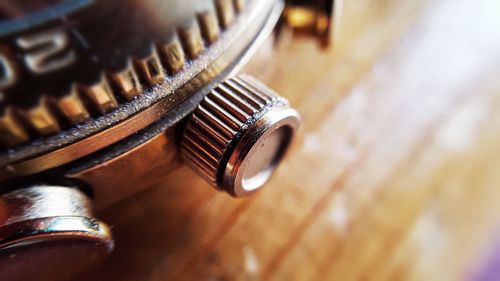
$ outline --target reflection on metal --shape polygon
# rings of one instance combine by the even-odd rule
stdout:
[[[148,187],[175,169],[179,164],[175,139],[176,130],[173,128],[166,132],[159,134],[147,141],[117,156],[96,165],[68,172],[68,177],[81,180],[92,186],[94,205],[98,209],[128,197]]]
[[[269,89],[248,76],[241,76],[223,81],[206,96],[189,119],[188,124],[184,132],[182,143],[182,154],[186,162],[190,164],[192,168],[213,185],[218,186],[234,196],[241,196],[249,194],[261,187],[268,181],[276,166],[280,162],[294,135],[299,123],[298,113],[289,107],[287,101]]]
[[[115,97],[112,92],[110,87],[104,74],[101,74],[100,79],[96,83],[89,85],[82,85],[81,87],[82,91],[88,98],[93,106],[93,108],[102,114],[109,112],[115,109],[118,105]]]
[[[310,35],[317,37],[320,43],[324,47],[328,47],[332,45],[336,36],[340,22],[342,7],[342,0],[317,0],[313,1],[289,1],[285,9],[283,17],[286,27],[291,28],[295,34]]]
[[[49,107],[47,99],[43,97],[37,106],[31,109],[27,110],[22,110],[21,113],[22,116],[30,126],[38,135],[43,136],[51,135],[56,133],[60,131],[60,126],[57,120]]]
[[[69,94],[61,98],[57,101],[57,105],[59,109],[71,124],[75,125],[83,122],[87,120],[90,116],[88,112],[78,94],[76,87],[72,87]]]
[[[60,186],[37,185],[26,188],[17,189],[0,196],[0,269],[4,280],[36,280],[46,280],[42,272],[49,272],[51,276],[64,275],[83,270],[106,257],[114,249],[114,243],[108,226],[92,217],[91,203],[88,197],[82,192],[75,188]]]

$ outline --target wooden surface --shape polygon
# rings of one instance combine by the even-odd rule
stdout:
[[[248,70],[288,97],[304,117],[300,137],[288,158],[269,185],[255,196],[236,200],[213,190],[184,167],[156,186],[101,213],[99,217],[113,225],[117,249],[106,263],[77,280],[493,280],[499,277],[500,185],[500,4],[496,1],[449,0],[435,1],[358,0],[345,2],[340,36],[334,50],[319,52],[314,43],[307,40],[288,42],[283,37],[274,53],[264,47]]]

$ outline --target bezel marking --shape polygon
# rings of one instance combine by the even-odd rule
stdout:
[[[166,74],[175,75],[183,69],[188,59],[192,60],[197,58],[205,48],[205,42],[209,45],[215,43],[220,36],[221,30],[229,27],[238,13],[242,11],[246,3],[246,0],[213,0],[215,9],[200,12],[193,16],[193,20],[186,26],[181,26],[174,30],[171,40],[164,44],[152,44],[150,55],[143,57],[128,58],[125,69],[119,71],[103,70],[99,81],[90,85],[74,82],[69,94],[54,101],[54,105],[61,114],[54,114],[44,106],[39,106],[26,110],[13,107],[13,110],[21,112],[22,117],[33,127],[39,136],[47,136],[61,131],[60,124],[64,123],[72,125],[80,124],[92,118],[87,105],[91,105],[93,112],[103,115],[118,108],[120,101],[115,97],[122,96],[127,102],[142,94],[145,86],[150,87],[163,82],[166,78]],[[30,141],[30,135],[22,132],[30,131],[23,122],[17,122],[10,120],[4,122],[3,128],[7,134],[16,139],[0,141],[7,147],[14,147]],[[82,101],[83,96],[91,102]],[[64,119],[59,121],[60,115]]]
[[[159,45],[158,48],[165,64],[170,74],[173,75],[177,74],[184,66],[186,61],[186,56],[177,35],[172,40],[172,41],[166,44]]]
[[[223,29],[227,29],[234,20],[235,16],[235,11],[232,0],[215,0],[215,5],[220,24]]]
[[[150,86],[163,82],[165,78],[165,72],[157,53],[156,48],[152,47],[149,55],[143,58],[137,58],[134,60],[134,64],[138,71],[144,83]]]
[[[242,12],[246,5],[246,0],[234,0],[233,3],[237,13]]]
[[[22,144],[29,141],[29,136],[26,131],[21,124],[14,112],[13,108],[9,107],[5,109],[4,114],[0,118],[0,143],[8,147]]]
[[[49,107],[48,101],[46,96],[42,96],[37,106],[31,109],[25,110],[21,110],[21,115],[23,118],[38,135],[42,136],[46,136],[54,134],[60,131],[61,128],[57,120],[54,115],[51,111]]]
[[[190,59],[196,59],[201,53],[205,48],[203,40],[201,36],[200,29],[196,21],[192,21],[187,25],[179,28],[178,30],[180,38],[184,48]]]
[[[90,118],[90,115],[88,111],[85,107],[78,93],[76,85],[73,85],[70,90],[69,94],[61,98],[57,102],[57,107],[69,122],[73,125],[75,125],[83,122]]]
[[[61,158],[64,151],[75,148],[85,151],[89,151],[94,149],[86,149],[92,140],[100,138],[104,141],[100,146],[118,139],[111,135],[108,131],[122,131],[125,123],[134,125],[140,120],[132,115],[123,115],[121,111],[114,111],[119,104],[123,105],[124,110],[128,110],[131,106],[136,106],[136,100],[128,102],[124,99],[115,99],[120,95],[116,88],[110,88],[109,77],[102,75],[101,80],[94,83],[79,81],[74,81],[83,103],[91,115],[90,119],[76,128],[65,128],[66,131],[51,137],[31,139],[34,141],[16,148],[3,151],[1,162],[14,164],[5,168],[0,175],[2,179],[20,176],[42,171],[54,167],[56,162],[60,165],[69,161]],[[234,23],[260,23],[258,24],[251,24],[247,27],[251,32],[249,36],[237,32],[242,30],[240,25],[227,29],[228,34],[222,34],[215,44],[214,48],[203,53],[199,60],[190,62],[186,55],[186,65],[193,66],[195,71],[205,64],[212,53],[218,54],[218,48],[228,43],[235,44],[230,35],[239,34],[244,41],[254,37],[260,42],[271,29],[283,7],[282,2],[267,1],[252,1],[252,6],[256,9],[245,9],[242,21],[238,19]],[[176,84],[178,80],[183,81],[183,77],[193,75],[190,67],[183,70],[178,77],[166,78],[167,81],[172,81],[174,85],[167,84],[166,90],[169,94],[171,88],[177,88],[182,84]],[[55,151],[40,155],[34,158],[28,159],[33,151],[40,151],[36,146],[42,146],[41,152],[45,152],[45,145],[54,146],[56,141],[63,140]],[[160,105],[165,105],[170,98],[159,100],[153,98],[154,104],[146,111],[153,112],[160,109]],[[159,41],[156,46],[160,56],[163,67],[168,68],[169,66],[164,59],[162,48],[165,41]],[[142,92],[139,100],[140,104],[150,99],[151,91],[156,92],[155,88]],[[109,119],[114,116],[118,116],[119,121],[123,121],[123,116],[131,117],[128,122],[115,123]],[[179,40],[180,50],[184,52],[188,49],[184,41]],[[75,159],[84,156],[84,152],[74,151],[76,154],[70,158]],[[208,71],[218,72],[213,68],[209,68],[202,71],[203,75],[210,75]],[[141,121],[145,124],[150,123],[153,118],[146,115],[146,121]],[[264,24],[264,32],[258,31],[259,24]],[[175,36],[179,31],[178,27],[172,30]],[[251,47],[246,54],[255,51],[255,47]],[[235,55],[232,49],[228,49],[230,56]],[[270,13],[255,12],[262,9]],[[68,142],[70,138],[75,138],[75,142]],[[217,58],[221,63],[225,65],[224,60]],[[100,125],[109,126],[101,129]],[[107,72],[103,69],[101,75]],[[85,130],[80,133],[79,128]],[[227,127],[228,131],[235,131]],[[160,94],[163,99],[166,95]],[[188,90],[185,86],[182,90]],[[105,135],[109,138],[101,138]],[[90,136],[89,133],[96,133]],[[51,161],[41,162],[50,159]]]
[[[106,77],[103,72],[97,82],[93,84],[89,85],[80,85],[81,90],[89,99],[94,106],[97,111],[102,114],[109,112],[117,108],[118,104],[114,95],[109,85]]]
[[[209,43],[213,43],[218,39],[220,35],[219,22],[217,17],[215,11],[211,10],[212,11],[206,11],[198,14],[197,18],[200,26],[201,33],[205,40]]]
[[[118,89],[120,94],[128,101],[133,99],[142,93],[143,88],[140,82],[137,74],[133,67],[131,60],[128,60],[126,68],[124,70],[117,72],[108,72],[108,75],[113,83]]]

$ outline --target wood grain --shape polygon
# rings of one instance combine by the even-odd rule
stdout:
[[[117,241],[117,250],[103,266],[83,276],[78,280],[492,280],[498,276],[499,229],[500,175],[500,79],[500,28],[499,5],[494,1],[447,0],[443,1],[422,0],[418,1],[360,0],[345,2],[340,36],[333,50],[320,51],[313,41],[304,39],[291,41],[281,38],[277,47],[264,46],[247,70],[290,99],[303,116],[301,135],[292,152],[270,184],[255,196],[236,200],[213,190],[184,167],[166,180],[142,193],[103,212],[100,217],[112,224]]]

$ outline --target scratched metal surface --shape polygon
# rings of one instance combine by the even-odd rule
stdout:
[[[442,1],[421,0],[417,1],[360,0],[345,2],[342,30],[334,50],[319,52],[313,42],[302,40],[281,44],[272,53],[269,46],[263,48],[248,70],[288,97],[303,115],[301,135],[292,152],[271,183],[254,197],[236,200],[216,192],[185,168],[180,169],[156,186],[103,212],[100,216],[111,224],[117,240],[117,250],[106,263],[77,280],[492,280],[498,276],[500,246],[497,239],[499,232],[500,166],[500,83],[497,76],[500,71],[500,5],[495,1],[450,0]]]

